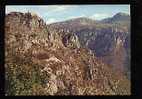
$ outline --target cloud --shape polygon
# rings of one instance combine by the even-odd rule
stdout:
[[[69,19],[78,18],[82,17],[86,17],[86,15],[82,14],[83,15],[75,16],[71,16],[66,19]]]
[[[53,15],[62,15],[69,11],[70,10],[74,9],[75,8],[79,6],[74,5],[70,6],[72,5],[48,5],[50,6],[46,6],[44,9],[44,12],[42,11],[45,17],[47,14],[48,16]]]
[[[71,8],[76,7],[76,6],[63,5],[57,5],[59,6],[56,5],[52,6],[46,7],[52,10],[52,12],[58,12],[67,10]]]
[[[22,5],[18,6],[17,5],[15,6],[10,6],[12,5],[8,6],[10,5],[6,6],[6,12],[17,11],[27,11],[25,10],[34,11],[47,12],[56,12],[63,11],[74,8],[79,7],[75,5],[51,5],[43,6],[45,5],[41,6],[34,6],[36,5],[32,6],[34,5],[30,6],[32,5],[28,6],[20,6]]]
[[[93,15],[89,17],[96,20],[100,20],[106,18],[111,17],[111,15],[106,13],[95,13],[97,14],[93,14]]]
[[[50,19],[46,20],[46,24],[50,24],[58,21],[54,18],[48,18]]]

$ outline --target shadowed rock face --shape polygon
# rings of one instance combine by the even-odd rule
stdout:
[[[107,65],[102,62],[89,50],[85,48],[82,48],[81,44],[80,44],[78,36],[73,33],[69,31],[65,31],[51,26],[47,26],[41,18],[34,14],[26,13],[13,12],[6,15],[5,22],[5,47],[6,51],[5,52],[6,58],[5,62],[6,78],[6,95],[130,95],[130,82],[122,73],[122,76],[119,72],[115,71]]]
[[[68,46],[72,47],[79,48],[80,46],[78,39],[79,38],[75,35],[71,33],[68,33],[64,35],[62,41],[65,47],[70,47]]]

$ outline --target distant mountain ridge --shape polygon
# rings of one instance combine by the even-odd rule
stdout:
[[[77,35],[79,39],[79,41],[82,47],[86,46],[88,48],[92,51],[107,64],[112,65],[116,68],[121,71],[126,71],[130,72],[131,71],[127,68],[131,68],[129,66],[127,67],[125,63],[130,62],[130,50],[130,46],[125,47],[127,46],[124,45],[129,44],[130,40],[130,17],[128,14],[120,12],[113,16],[114,17],[104,19],[100,21],[96,21],[88,18],[83,17],[70,20],[62,22],[51,24],[47,26],[49,26],[55,28],[53,29],[61,30],[65,32],[71,32]],[[129,40],[127,39],[128,37],[129,39]],[[128,49],[129,51],[127,51]],[[129,76],[130,78],[130,75]]]
[[[120,12],[114,15],[114,16],[110,18],[106,18],[100,21],[103,23],[115,23],[125,21],[125,22],[129,22],[130,20],[130,15],[125,13]]]

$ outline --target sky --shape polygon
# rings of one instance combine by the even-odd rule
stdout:
[[[111,17],[117,13],[120,12],[122,12],[130,14],[130,5],[26,5],[28,6],[24,5],[9,5],[7,6],[6,7],[6,14],[12,12],[24,12],[22,13],[30,12],[35,13],[42,18],[48,24],[56,22],[59,22],[71,19],[73,18],[86,17],[96,20],[100,20],[106,18]]]

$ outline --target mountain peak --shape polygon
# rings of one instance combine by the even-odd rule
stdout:
[[[124,22],[129,22],[130,20],[130,15],[126,13],[120,12],[118,13],[117,13],[112,17],[103,19],[101,22],[104,23],[112,23],[123,22],[126,21]]]
[[[120,12],[116,14],[112,17],[118,17],[127,16],[128,18],[129,14],[121,12]]]

